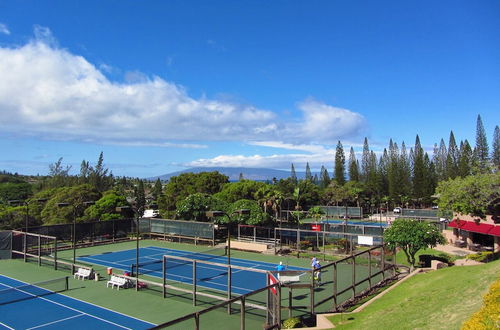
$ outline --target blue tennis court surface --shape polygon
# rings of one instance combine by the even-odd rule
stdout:
[[[0,329],[32,329],[36,328],[57,329],[146,329],[155,325],[138,319],[137,319],[88,303],[56,293],[52,293],[42,288],[34,286],[29,286],[25,283],[0,274]]]
[[[139,250],[139,263],[146,265],[140,268],[140,273],[162,278],[162,255],[175,256],[207,261],[227,265],[227,256],[216,256],[209,254],[195,253],[179,250],[150,246],[148,247],[141,247]],[[132,249],[115,252],[79,257],[78,260],[93,264],[96,264],[124,271],[130,271],[132,267],[136,262],[136,249]],[[228,280],[227,267],[205,264],[198,262],[196,269],[197,286],[223,291],[227,291],[227,284]],[[255,272],[248,270],[233,269],[231,280],[231,291],[237,294],[244,294],[266,286],[266,274]],[[167,280],[192,284],[193,264],[189,262],[171,259],[167,259]],[[233,265],[267,271],[272,270],[276,270],[276,264],[269,263],[236,258],[231,258],[231,265]],[[308,270],[304,268],[289,266],[286,270]]]

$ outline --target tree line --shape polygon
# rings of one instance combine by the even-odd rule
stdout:
[[[431,155],[422,147],[418,134],[414,144],[409,148],[403,143],[399,144],[391,139],[388,146],[378,153],[371,149],[367,138],[364,139],[363,149],[359,159],[351,146],[347,158],[342,143],[337,143],[332,174],[323,166],[318,174],[313,175],[310,166],[306,164],[305,179],[298,179],[292,163],[290,178],[265,182],[246,180],[241,174],[239,182],[229,182],[228,177],[217,172],[186,173],[171,178],[166,184],[160,181],[148,182],[137,178],[115,177],[104,164],[104,157],[102,151],[93,167],[89,161],[82,160],[79,175],[70,175],[71,166],[64,166],[62,158],[49,166],[49,176],[26,176],[0,172],[0,229],[23,228],[27,209],[30,225],[65,223],[76,221],[108,220],[123,217],[115,208],[122,206],[131,206],[141,210],[147,207],[158,208],[162,217],[187,220],[210,221],[204,213],[208,210],[220,210],[230,213],[237,209],[246,208],[252,210],[250,217],[238,219],[248,224],[267,224],[275,222],[282,210],[304,212],[316,205],[362,206],[366,213],[376,212],[380,207],[391,208],[395,206],[412,207],[427,207],[437,202],[436,192],[443,197],[439,201],[440,208],[469,211],[481,215],[486,212],[495,212],[494,192],[498,189],[498,171],[500,167],[500,133],[497,125],[494,130],[492,147],[490,152],[482,120],[478,115],[476,126],[476,139],[474,148],[467,140],[456,141],[452,130],[447,145],[443,139],[434,147]],[[487,208],[467,209],[468,201],[458,193],[471,182],[482,182],[474,189],[489,192],[489,196],[482,199]],[[74,209],[57,207],[59,203],[70,203]],[[29,201],[16,204],[8,203],[14,200]],[[83,205],[87,201],[93,201],[93,205]]]

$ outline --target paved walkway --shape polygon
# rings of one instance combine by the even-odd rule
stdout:
[[[446,244],[448,245],[438,245],[434,248],[437,250],[450,254],[460,256],[466,256],[466,255],[474,253],[474,252],[469,250],[466,248],[462,248],[456,247],[452,245]]]

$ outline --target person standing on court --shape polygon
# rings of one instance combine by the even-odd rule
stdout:
[[[312,268],[314,269],[317,262],[318,262],[316,257],[314,256],[311,261],[311,268]]]
[[[317,261],[314,267],[315,275],[314,277],[318,284],[321,285],[321,272],[320,270],[321,266],[319,261]]]

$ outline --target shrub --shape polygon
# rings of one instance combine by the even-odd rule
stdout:
[[[474,254],[470,254],[465,257],[468,259],[469,259],[480,262],[487,262],[495,260],[498,256],[497,256],[492,252],[488,252],[479,252]]]
[[[490,288],[488,293],[483,297],[483,305],[480,310],[471,316],[462,326],[462,330],[495,329],[500,328],[500,279],[492,284]]]
[[[283,323],[283,328],[286,329],[290,329],[302,327],[302,323],[300,318],[298,317],[287,318]]]
[[[303,240],[305,241],[301,241],[299,245],[299,249],[301,250],[305,250],[313,246],[312,242],[307,240]]]

